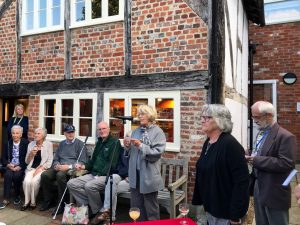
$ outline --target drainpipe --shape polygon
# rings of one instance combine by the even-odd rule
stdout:
[[[249,44],[249,83],[249,90],[248,109],[248,117],[250,122],[249,129],[249,135],[250,133],[249,142],[249,152],[251,153],[253,149],[253,121],[251,115],[251,107],[253,104],[253,73],[254,75],[253,68],[253,56],[256,52],[256,44]]]
[[[132,0],[127,0],[125,1],[124,16],[124,20],[125,38],[125,74],[126,76],[130,76],[131,74],[132,54],[131,43],[131,12]]]

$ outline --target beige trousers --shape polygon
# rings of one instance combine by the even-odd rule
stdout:
[[[41,173],[38,174],[33,177],[33,175],[36,169],[30,169],[25,172],[25,177],[23,183],[23,187],[25,198],[24,205],[26,205],[30,203],[32,205],[36,205],[36,197],[38,193],[40,187]]]

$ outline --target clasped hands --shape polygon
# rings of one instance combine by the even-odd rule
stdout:
[[[132,144],[138,148],[139,149],[142,143],[140,140],[134,138],[126,137],[124,140],[124,146],[127,148],[129,148],[131,144]]]
[[[7,169],[8,167],[11,171],[15,171],[16,172],[21,170],[21,167],[19,165],[15,165],[11,163],[7,164]]]

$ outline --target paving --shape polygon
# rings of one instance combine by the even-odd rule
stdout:
[[[44,212],[41,212],[36,209],[32,211],[20,211],[20,206],[16,206],[11,203],[4,209],[0,210],[0,221],[8,225],[56,225],[61,224],[62,215],[57,216],[54,221],[51,214],[54,208]],[[129,201],[125,199],[121,199],[118,203],[117,214],[117,223],[130,222],[130,219],[128,215],[129,205]],[[290,210],[290,221],[289,225],[300,225],[300,208],[297,204],[293,192],[292,195],[292,206]],[[0,194],[3,193],[3,178],[0,178]],[[162,210],[161,219],[168,218],[168,214]],[[296,184],[295,178],[292,183],[292,189],[293,191]],[[297,170],[300,171],[300,165],[297,165]],[[298,172],[298,181],[300,181],[300,175]],[[253,221],[252,225],[256,225],[254,221]],[[2,194],[0,199],[2,200]]]

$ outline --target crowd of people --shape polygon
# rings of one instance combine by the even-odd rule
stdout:
[[[160,216],[158,201],[158,191],[164,187],[160,172],[160,160],[166,148],[166,138],[162,129],[156,124],[157,114],[155,108],[147,105],[139,106],[137,113],[140,124],[138,128],[126,134],[123,147],[118,139],[111,135],[109,123],[102,121],[97,124],[98,140],[90,159],[84,142],[75,137],[75,127],[70,124],[64,127],[65,140],[61,141],[53,154],[53,143],[46,140],[47,132],[46,128],[36,128],[34,132],[34,140],[29,143],[27,135],[28,129],[28,117],[24,116],[24,106],[18,104],[15,108],[15,115],[9,120],[8,133],[9,141],[3,152],[2,163],[5,167],[3,200],[0,204],[0,209],[5,208],[10,202],[11,188],[14,188],[14,204],[21,205],[20,210],[34,210],[37,204],[36,199],[41,186],[43,193],[43,201],[39,210],[44,211],[56,206],[58,207],[53,213],[63,214],[64,205],[57,202],[69,202],[68,195],[63,195],[66,189],[78,205],[88,205],[90,213],[91,224],[100,224],[107,220],[112,212],[112,219],[116,220],[117,193],[130,191],[131,195],[130,202],[132,207],[136,207],[140,209],[139,221],[158,220]],[[203,205],[208,225],[235,225],[242,224],[249,207],[250,192],[249,177],[253,177],[253,194],[256,225],[287,225],[289,221],[288,211],[291,206],[291,187],[281,185],[295,167],[297,145],[295,136],[280,126],[274,119],[275,109],[271,103],[264,101],[259,101],[251,106],[252,118],[257,127],[258,131],[253,147],[250,152],[244,149],[242,145],[231,135],[233,125],[230,112],[224,105],[216,104],[203,105],[201,112],[201,130],[207,137],[196,165],[196,174],[194,192],[192,198],[192,205]],[[300,207],[300,184],[295,189],[295,196]],[[73,178],[72,171],[82,171],[86,171],[85,175]],[[25,198],[22,205],[20,194],[22,185]],[[53,195],[57,188],[58,196]],[[100,199],[103,192],[104,200]]]

